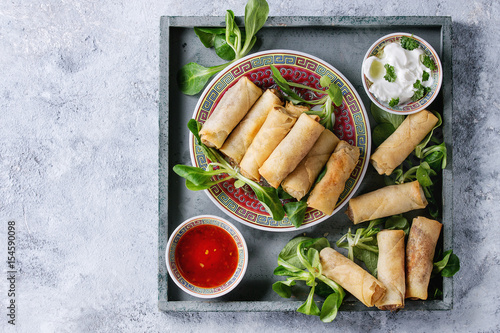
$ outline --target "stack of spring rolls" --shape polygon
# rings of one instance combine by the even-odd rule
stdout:
[[[321,250],[320,257],[323,267],[323,274],[341,285],[367,306],[376,306],[380,309],[393,311],[403,308],[405,298],[427,300],[427,291],[433,267],[433,257],[442,226],[440,222],[417,216],[413,221],[405,251],[405,233],[401,230],[382,230],[377,235],[379,251],[377,267],[377,279],[369,274],[356,264],[331,248]],[[389,186],[359,196],[350,200],[346,213],[355,224],[403,213],[413,210],[425,208],[428,204],[422,187],[417,180],[413,182]],[[407,116],[395,132],[378,147],[370,159],[372,164],[379,174],[389,175],[401,164],[432,129],[438,121],[437,117],[427,110]]]
[[[405,235],[403,230],[382,230],[377,235],[379,254],[377,266],[377,279],[373,276],[349,259],[331,248],[324,248],[320,253],[320,258],[324,275],[340,285],[368,307],[375,306],[380,309],[394,311],[404,308],[404,298],[427,300],[427,291],[433,267],[433,260],[436,246],[442,226],[440,222],[422,217],[417,217],[413,221],[405,251]]]
[[[307,200],[308,206],[315,208],[326,214],[332,214],[347,180],[357,164],[360,155],[359,148],[339,139],[330,131],[324,128],[319,122],[319,117],[306,115],[308,108],[290,103],[284,104],[275,90],[269,89],[264,92],[246,77],[242,77],[237,83],[227,90],[212,113],[203,126],[200,132],[201,140],[205,145],[219,149],[233,165],[238,165],[242,175],[257,182],[263,178],[274,188],[281,186],[285,191],[298,200],[302,200],[313,189]],[[316,180],[326,164],[326,172],[320,181],[315,184]]]

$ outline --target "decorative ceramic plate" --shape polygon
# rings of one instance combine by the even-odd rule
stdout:
[[[431,89],[422,99],[393,107],[389,106],[388,103],[378,100],[369,90],[372,84],[366,77],[363,72],[363,66],[361,66],[361,73],[363,85],[368,96],[379,108],[394,114],[412,114],[425,109],[434,101],[440,90],[443,79],[443,69],[438,55],[431,45],[423,39],[417,36],[407,33],[403,33],[393,33],[382,37],[375,42],[368,50],[363,60],[367,59],[371,56],[375,56],[379,57],[383,52],[384,47],[388,44],[395,42],[400,42],[401,37],[405,36],[410,37],[417,41],[423,50],[425,55],[427,55],[433,60],[436,65],[436,69],[431,71],[431,75],[433,82],[430,87]]]
[[[333,214],[339,211],[348,201],[361,183],[367,168],[371,143],[371,137],[368,117],[359,95],[349,81],[336,69],[326,62],[311,55],[295,51],[285,50],[270,50],[253,54],[243,58],[231,65],[215,77],[209,84],[201,96],[194,111],[193,118],[202,123],[209,117],[226,91],[239,80],[242,76],[246,76],[258,86],[264,89],[275,88],[275,83],[271,75],[270,64],[275,65],[286,80],[295,82],[323,90],[320,85],[320,78],[325,75],[329,76],[332,82],[340,87],[344,98],[342,106],[334,108],[335,116],[335,123],[333,131],[340,139],[360,148],[360,158],[357,165],[347,182],[345,188],[338,201]],[[286,217],[281,221],[275,221],[265,210],[251,190],[247,190],[243,187],[236,190],[233,179],[218,184],[205,191],[211,200],[224,212],[232,218],[246,225],[259,229],[271,231],[293,231],[297,230]],[[199,147],[195,142],[193,135],[190,135],[190,150],[193,166],[204,168],[207,166],[207,160]],[[299,229],[312,226],[321,222],[330,217],[315,209],[307,208],[304,223]],[[307,100],[318,97],[309,91],[296,90]]]
[[[228,221],[218,217],[210,215],[201,215],[190,218],[179,225],[171,235],[166,248],[166,263],[167,269],[172,279],[182,290],[191,295],[201,298],[214,298],[226,294],[235,288],[242,279],[246,271],[248,264],[248,252],[245,240],[239,231]],[[219,286],[211,288],[202,288],[192,284],[184,278],[177,266],[175,258],[175,253],[176,247],[179,241],[184,234],[191,229],[201,225],[213,225],[221,228],[227,232],[235,242],[238,253],[238,261],[236,269],[232,276],[223,284]]]

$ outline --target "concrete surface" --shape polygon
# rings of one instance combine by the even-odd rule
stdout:
[[[494,332],[500,330],[500,293],[497,282],[500,270],[498,217],[500,213],[499,181],[500,105],[497,98],[499,89],[500,2],[491,0],[473,1],[393,1],[355,0],[347,2],[325,0],[297,1],[270,1],[270,15],[451,15],[453,20],[454,133],[455,137],[454,250],[461,259],[462,269],[454,279],[454,309],[449,311],[390,313],[340,313],[334,323],[324,324],[317,319],[294,313],[160,313],[157,308],[157,244],[158,60],[160,15],[224,15],[225,9],[233,9],[238,16],[243,14],[245,1],[196,2],[192,1],[55,1],[12,0],[0,3],[0,110],[0,255],[3,273],[0,282],[0,332],[252,332],[329,331],[434,332]],[[15,221],[16,239],[16,326],[8,325],[7,262],[8,221]]]

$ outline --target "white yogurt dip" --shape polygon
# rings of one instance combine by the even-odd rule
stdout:
[[[404,104],[410,101],[416,89],[412,86],[418,79],[424,87],[430,87],[433,82],[430,69],[423,65],[420,59],[424,52],[420,47],[410,51],[403,48],[399,42],[391,43],[384,47],[381,57],[372,56],[366,59],[363,63],[363,72],[366,77],[372,84],[369,90],[378,100],[388,103],[393,99],[399,98],[399,105]],[[394,67],[396,78],[394,82],[387,81],[384,77],[387,73],[385,66],[387,64]],[[429,80],[423,81],[422,79],[424,71],[429,73]]]

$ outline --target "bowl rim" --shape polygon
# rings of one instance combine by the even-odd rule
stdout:
[[[179,288],[188,294],[200,298],[216,298],[225,295],[234,289],[242,280],[247,270],[249,258],[248,257],[248,248],[245,239],[239,230],[231,223],[225,219],[218,216],[203,214],[202,215],[198,215],[185,220],[171,233],[165,251],[165,259],[168,273],[170,277]],[[227,288],[217,293],[199,294],[187,288],[178,281],[173,272],[170,263],[169,256],[172,244],[177,233],[180,230],[188,224],[194,221],[203,219],[214,219],[228,226],[235,231],[236,235],[240,238],[242,246],[244,252],[243,265],[241,272],[236,280]],[[196,286],[201,289],[214,289],[212,288],[203,288]],[[175,252],[175,247],[171,249]],[[175,258],[173,264],[176,265]]]
[[[223,206],[210,194],[209,189],[203,190],[212,202],[229,217],[245,225],[258,230],[273,232],[293,232],[318,225],[332,217],[348,204],[349,200],[353,197],[363,181],[367,172],[371,155],[372,143],[372,134],[370,128],[370,118],[369,113],[357,89],[352,83],[341,71],[325,60],[305,52],[288,49],[269,49],[252,53],[232,63],[214,76],[209,82],[201,94],[199,95],[197,103],[193,111],[192,118],[195,118],[197,111],[200,107],[204,97],[210,90],[215,82],[225,75],[230,70],[251,58],[258,57],[270,54],[280,53],[284,53],[308,57],[318,62],[322,63],[330,69],[350,86],[354,95],[359,102],[360,107],[365,119],[367,131],[366,134],[366,157],[361,170],[361,174],[357,183],[341,205],[335,208],[334,212],[330,215],[326,214],[316,221],[303,225],[297,228],[292,225],[288,227],[275,228],[271,228],[251,223],[235,215],[231,215],[227,208]],[[194,135],[189,132],[189,147],[192,166],[196,166],[196,157],[193,149],[191,149],[194,143]]]
[[[432,46],[423,38],[411,33],[403,32],[397,32],[382,36],[369,47],[363,58],[363,62],[361,66],[361,79],[365,92],[372,102],[378,107],[390,113],[402,115],[407,115],[419,112],[427,108],[435,99],[439,93],[443,82],[443,68],[438,54]],[[408,111],[400,111],[392,109],[382,103],[374,96],[370,93],[366,82],[367,80],[363,71],[363,63],[370,55],[375,48],[383,41],[391,37],[399,37],[406,36],[411,37],[418,41],[420,45],[424,45],[433,55],[437,63],[438,82],[435,91],[431,91],[433,94],[431,98],[423,105],[415,109]]]

